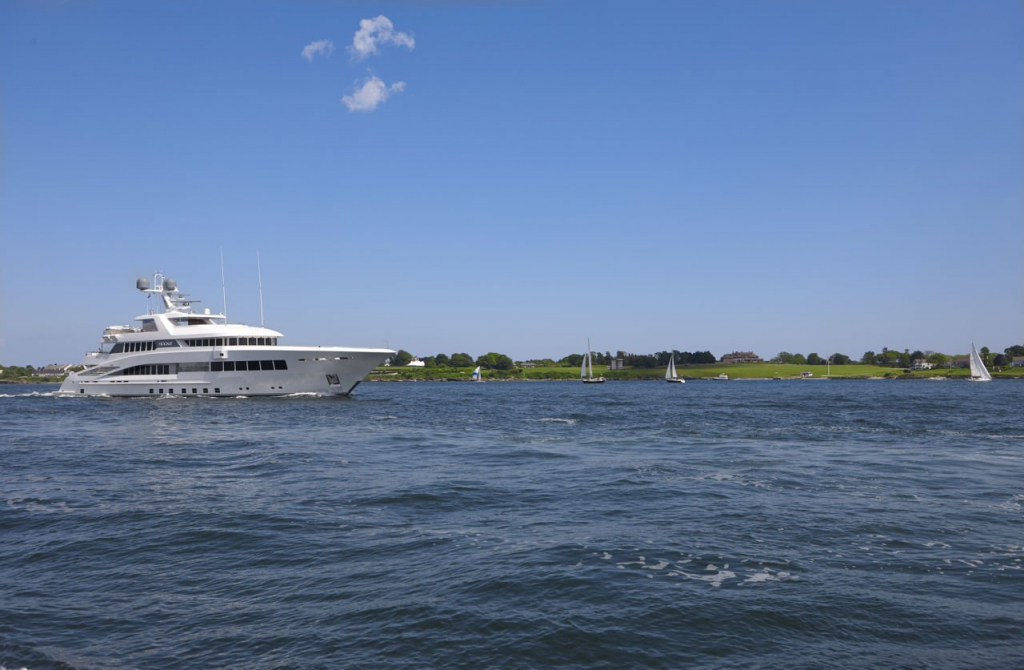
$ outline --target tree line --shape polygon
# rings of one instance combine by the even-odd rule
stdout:
[[[621,359],[624,366],[634,368],[654,368],[667,366],[671,357],[679,366],[713,364],[720,361],[709,351],[686,351],[672,350],[646,354],[635,354],[618,350],[613,357],[611,352],[591,352],[593,365],[610,365],[613,360]],[[450,354],[440,353],[420,359],[426,368],[449,367],[461,368],[478,366],[490,370],[512,370],[518,367],[516,362],[509,356],[493,351],[475,358],[464,352]],[[905,349],[901,351],[884,348],[879,352],[867,350],[857,362],[862,364],[898,368],[909,368],[915,360],[925,360],[937,367],[947,365],[954,357],[946,354]],[[782,351],[770,359],[770,363],[805,365],[847,365],[855,362],[850,356],[837,352],[825,357],[814,351],[806,355]],[[1014,356],[1024,356],[1024,344],[1007,347],[1002,354],[994,354],[985,346],[978,351],[987,366],[1008,366]],[[572,353],[557,360],[539,359],[532,362],[543,367],[578,367],[583,363],[584,353]],[[393,366],[406,366],[415,358],[409,351],[401,350],[390,360]]]
[[[443,353],[420,358],[426,368],[449,367],[471,367],[478,366],[484,369],[497,370],[511,370],[516,368],[516,364],[509,356],[495,352],[490,352],[474,359],[467,353],[454,353],[450,355]],[[407,351],[401,349],[391,360],[391,364],[397,366],[406,366],[414,359],[413,355]]]
[[[694,352],[674,350],[670,351],[662,351],[651,354],[637,354],[618,351],[614,357],[608,352],[591,352],[593,365],[609,365],[614,359],[621,359],[624,366],[635,368],[647,368],[664,367],[668,365],[670,358],[674,356],[677,365],[689,365],[712,364],[717,362],[717,358],[709,351],[700,351]],[[574,367],[582,365],[584,354],[571,354],[557,361],[559,365]]]
[[[924,360],[936,367],[942,367],[947,365],[956,357],[943,353],[904,350],[900,351],[884,348],[879,353],[869,349],[862,355],[858,362],[862,364],[898,368],[910,368],[915,360]],[[798,353],[791,353],[783,351],[772,358],[770,362],[791,364],[822,365],[829,363],[833,365],[845,365],[853,362],[850,357],[840,353],[835,353],[825,359],[816,353],[810,353],[806,357]],[[988,347],[983,347],[978,351],[986,366],[1000,367],[1010,365],[1014,356],[1024,356],[1024,345],[1015,345],[1005,349],[1002,354],[993,354]]]

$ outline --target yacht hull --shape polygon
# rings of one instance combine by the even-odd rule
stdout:
[[[95,355],[88,360],[92,368],[69,376],[58,391],[62,394],[125,397],[178,396],[277,396],[308,393],[347,396],[377,366],[395,352],[385,349],[356,349],[336,347],[272,347],[208,348],[204,351],[190,349],[167,352],[157,351],[117,357],[115,370],[97,375],[94,370],[105,367],[113,367],[114,362]],[[241,361],[276,362],[279,369],[224,371],[226,361],[236,367]],[[150,366],[161,365],[177,372],[170,374],[124,375],[120,371],[143,365]],[[176,371],[182,367],[189,369],[197,367],[208,368],[197,371]]]

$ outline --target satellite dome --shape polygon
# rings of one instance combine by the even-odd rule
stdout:
[[[177,289],[176,281],[171,278],[166,278],[163,282],[163,286],[164,290],[169,291],[173,291]]]
[[[147,290],[151,287],[148,279],[144,277],[137,278],[136,286],[138,290],[143,291]]]

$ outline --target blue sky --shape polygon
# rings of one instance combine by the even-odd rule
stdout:
[[[134,279],[161,269],[215,311],[221,308],[219,252],[224,249],[230,320],[259,323],[255,253],[261,254],[267,325],[286,333],[285,343],[402,347],[416,354],[499,351],[521,359],[579,352],[589,335],[595,349],[643,353],[665,349],[860,354],[884,347],[966,352],[972,340],[996,350],[1024,342],[1024,9],[1016,0],[620,2],[84,2],[14,0],[0,4],[0,98],[3,140],[0,191],[0,363],[76,362],[108,324],[126,323],[147,308]],[[352,49],[361,20],[388,19],[368,25],[376,54]]]

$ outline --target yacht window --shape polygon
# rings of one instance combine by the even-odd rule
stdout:
[[[156,332],[157,328],[154,319],[147,319],[142,321],[142,332]]]
[[[267,344],[267,339],[265,338],[258,338],[258,344],[261,346],[266,346]]]
[[[160,388],[159,391],[160,394],[163,394],[164,393],[164,389],[162,388]]]
[[[147,391],[149,391],[149,394],[153,394],[154,393],[154,389],[151,388]]]
[[[219,372],[223,371],[223,362],[216,361],[211,363],[211,372]]]
[[[248,361],[247,363],[249,371],[260,371],[260,361]]]
[[[229,346],[237,346],[238,342],[238,339],[234,337],[230,338],[229,339]]]
[[[215,388],[214,391],[217,394],[221,393],[220,392],[220,388]]]
[[[252,337],[248,338],[248,345],[251,346],[256,346],[257,342],[256,338]]]
[[[260,361],[260,369],[265,371],[268,370],[273,370],[274,366],[273,365],[273,361],[265,360]]]
[[[217,347],[223,346],[223,338],[216,338],[215,342],[215,346],[219,346]]]
[[[197,393],[197,389],[195,388],[193,388],[192,391],[193,394],[196,394]]]
[[[285,360],[273,360],[275,370],[287,370],[287,364]]]
[[[203,391],[204,395],[205,394],[209,392],[208,388],[204,388]]]
[[[227,361],[223,362],[223,370],[226,371],[234,371],[235,369],[235,363],[232,361]]]

